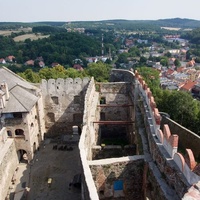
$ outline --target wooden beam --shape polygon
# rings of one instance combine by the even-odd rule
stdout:
[[[135,122],[133,121],[95,121],[92,123],[96,123],[102,125],[100,124],[105,125],[110,125],[108,124],[113,125],[131,125]]]
[[[125,104],[121,105],[113,104],[101,104],[97,106],[100,107],[130,107],[135,105],[132,104]]]

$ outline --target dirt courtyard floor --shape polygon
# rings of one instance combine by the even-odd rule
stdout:
[[[65,145],[58,144],[57,148],[63,146],[64,150],[53,149],[53,145],[55,147],[56,143],[51,143],[48,139],[40,148],[36,153],[33,160],[30,165],[30,171],[29,175],[30,177],[28,185],[29,185],[30,189],[27,199],[32,200],[77,200],[81,199],[81,189],[73,186],[69,186],[72,181],[73,181],[73,177],[77,174],[79,174],[81,170],[79,153],[78,144],[67,145],[67,150]],[[70,145],[73,149],[69,150]]]

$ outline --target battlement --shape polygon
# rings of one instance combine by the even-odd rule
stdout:
[[[43,95],[58,96],[63,94],[64,93],[68,95],[71,94],[77,94],[81,92],[87,85],[90,80],[90,79],[86,77],[87,78],[80,79],[82,78],[74,78],[76,79],[68,78],[64,79],[60,78],[56,79],[42,80],[41,87]]]
[[[191,185],[196,183],[200,180],[200,176],[198,176],[195,172],[195,167],[197,167],[198,169],[197,163],[194,158],[194,157],[193,153],[191,149],[186,149],[186,155],[181,154],[178,149],[179,137],[176,133],[171,133],[169,126],[165,123],[163,130],[160,129],[160,125],[161,117],[157,108],[156,109],[156,104],[150,90],[143,79],[142,78],[138,73],[137,70],[135,73],[136,81],[138,85],[138,89],[140,94],[143,98],[143,103],[146,104],[145,109],[146,113],[150,112],[150,114],[152,118],[148,118],[148,122],[150,126],[153,125],[150,132],[153,136],[155,133],[155,137],[158,138],[158,143],[156,140],[156,144],[159,145],[159,148],[163,147],[167,152],[169,156],[165,159],[172,158],[179,168],[180,172],[184,175],[187,180]]]

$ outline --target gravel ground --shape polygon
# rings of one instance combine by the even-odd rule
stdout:
[[[73,146],[73,150],[69,151],[65,150],[52,149],[57,144],[48,142],[42,146],[35,156],[33,161],[31,162],[30,171],[30,182],[29,180],[30,191],[28,197],[29,200],[77,200],[81,199],[81,192],[80,188],[72,187],[74,186],[69,186],[72,181],[74,176],[79,173],[81,169],[80,162],[78,146],[74,144]],[[64,148],[64,145],[59,144],[58,147],[63,146]],[[48,179],[50,183],[48,185]],[[67,147],[69,148],[69,144]]]

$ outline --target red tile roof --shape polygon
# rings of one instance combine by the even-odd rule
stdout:
[[[179,73],[182,73],[184,71],[185,67],[179,67],[179,69],[178,67],[176,71]]]
[[[180,90],[189,91],[193,88],[196,83],[197,85],[197,82],[195,81],[190,81],[190,80],[186,82],[180,89]]]
[[[56,62],[55,62],[50,65],[53,67],[58,66],[60,64]]]
[[[168,69],[166,73],[166,75],[172,75],[174,72],[174,70],[172,69]]]
[[[73,68],[80,71],[83,71],[83,67],[79,64],[75,64],[74,63]]]
[[[28,62],[27,60],[25,64],[28,65],[34,65],[34,60],[28,60]]]

